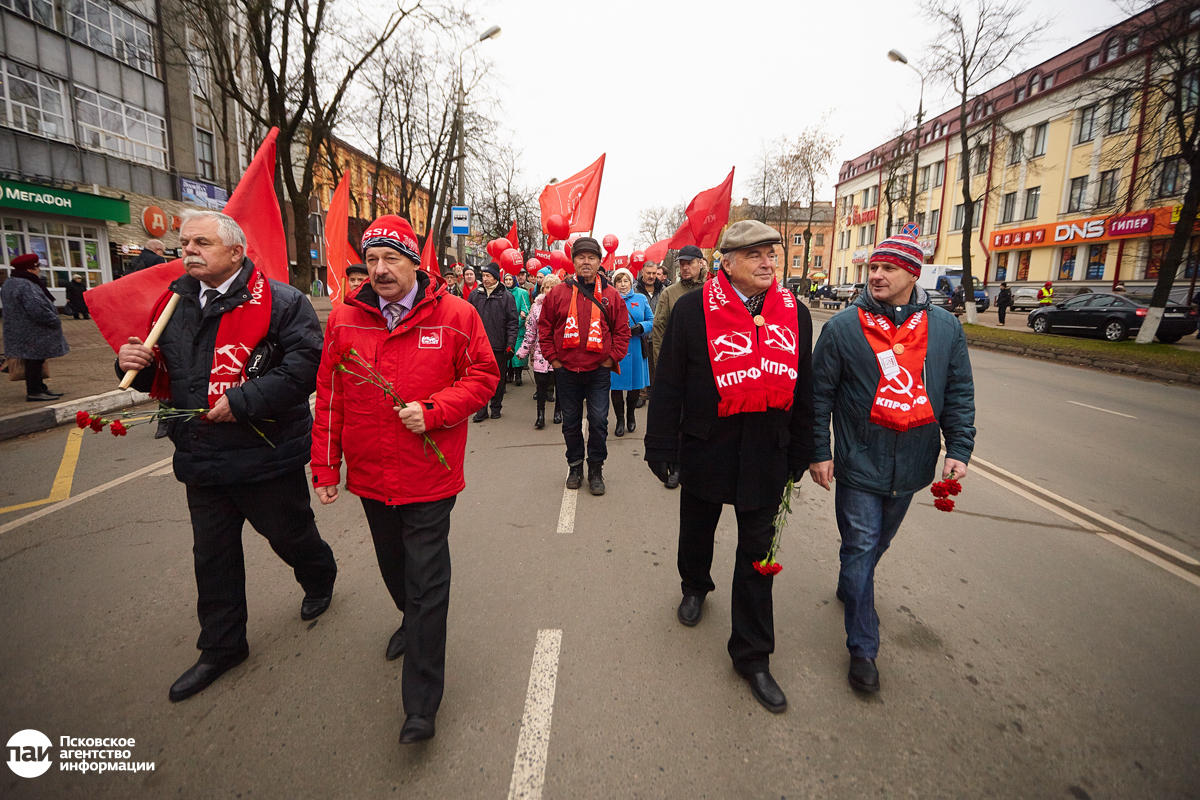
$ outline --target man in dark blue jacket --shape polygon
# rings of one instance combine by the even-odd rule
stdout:
[[[507,364],[514,351],[519,325],[519,318],[514,298],[501,281],[499,268],[494,262],[482,269],[480,283],[464,297],[479,313],[498,364]],[[505,381],[501,379],[490,402],[490,418],[500,419],[505,390]],[[479,410],[473,419],[476,424],[488,418],[488,405]]]
[[[186,273],[169,287],[181,298],[154,352],[134,337],[118,351],[118,372],[140,370],[133,388],[154,393],[179,409],[209,408],[204,418],[170,420],[165,429],[175,445],[174,472],[186,486],[194,537],[193,553],[198,593],[197,609],[202,629],[197,645],[201,658],[170,688],[169,699],[176,702],[195,695],[247,657],[245,571],[241,533],[247,519],[291,568],[305,592],[300,619],[313,620],[329,607],[337,569],[332,551],[317,531],[304,466],[310,459],[312,418],[307,399],[314,392],[323,336],[309,299],[289,285],[269,280],[245,256],[245,234],[232,217],[206,210],[185,217],[180,233]]]
[[[879,621],[874,602],[874,571],[902,522],[915,492],[932,483],[944,435],[946,452],[941,478],[963,479],[974,447],[974,386],[964,333],[955,316],[933,305],[917,283],[924,258],[912,224],[903,233],[885,240],[870,256],[868,290],[824,325],[813,355],[816,462],[810,465],[811,479],[827,490],[836,477],[835,509],[842,541],[837,596],[845,605],[845,623],[851,662],[848,679],[854,689],[874,692],[880,688],[875,660],[879,649]],[[833,421],[836,453],[830,447],[830,417]]]

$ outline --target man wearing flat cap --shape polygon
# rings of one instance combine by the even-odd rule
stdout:
[[[777,284],[775,269],[780,234],[765,224],[750,219],[730,225],[720,243],[723,264],[714,279],[677,300],[664,335],[651,394],[644,458],[662,480],[673,462],[679,464],[680,516],[677,560],[683,597],[676,615],[684,626],[699,624],[706,595],[716,589],[711,574],[715,530],[725,504],[734,506],[739,527],[730,603],[733,627],[727,647],[736,671],[748,681],[753,697],[771,712],[784,712],[787,699],[770,672],[769,659],[774,650],[772,591],[773,574],[753,566],[767,556],[774,534],[773,523],[787,479],[802,476],[812,457],[811,317],[807,308]]]
[[[933,480],[944,436],[946,452],[941,478],[965,478],[974,443],[974,397],[972,373],[963,328],[952,314],[931,304],[927,293],[917,285],[923,262],[918,225],[910,222],[901,233],[885,240],[870,254],[868,289],[824,325],[814,353],[816,431],[814,463],[809,467],[813,480],[828,491],[836,478],[835,507],[841,542],[837,599],[844,603],[844,617],[850,661],[848,681],[856,691],[875,692],[881,687],[875,662],[879,647],[879,619],[875,610],[874,577],[877,564],[895,536],[916,491],[928,486]],[[831,449],[829,425],[832,418],[836,450]]]
[[[579,489],[583,480],[583,463],[587,462],[589,491],[594,495],[603,495],[606,489],[601,470],[607,456],[607,438],[611,372],[626,355],[630,336],[627,307],[621,296],[604,277],[598,274],[602,256],[599,243],[593,237],[581,237],[571,246],[575,275],[551,289],[544,299],[538,325],[538,339],[543,357],[550,362],[554,370],[558,397],[563,413],[562,427],[569,470],[566,485],[568,489]],[[586,449],[581,425],[586,401],[589,432]]]

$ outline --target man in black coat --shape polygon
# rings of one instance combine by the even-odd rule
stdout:
[[[514,351],[519,325],[519,320],[514,297],[501,282],[498,264],[492,263],[482,269],[480,282],[474,290],[469,292],[465,298],[475,307],[483,321],[485,330],[498,364],[507,364]],[[501,379],[490,402],[491,419],[501,418],[501,409],[505,392],[505,381]],[[488,418],[488,407],[484,406],[472,420],[478,424]]]
[[[786,698],[769,671],[769,657],[774,650],[771,551],[776,515],[787,480],[802,477],[813,454],[813,402],[811,368],[812,325],[808,309],[777,284],[775,274],[777,231],[752,219],[730,226],[719,245],[723,256],[720,273],[699,290],[680,297],[674,306],[658,357],[645,438],[645,459],[661,480],[677,462],[681,487],[678,561],[683,597],[677,612],[681,623],[690,627],[700,622],[705,595],[715,589],[711,576],[714,536],[723,505],[733,505],[738,519],[738,538],[731,598],[732,630],[728,645],[734,668],[749,682],[753,697],[775,714],[786,710]]]
[[[268,279],[245,257],[246,237],[232,217],[206,210],[186,216],[180,233],[186,273],[169,287],[182,298],[159,340],[160,359],[136,337],[118,351],[118,372],[140,370],[133,388],[169,397],[169,405],[182,409],[210,408],[204,418],[170,420],[164,429],[175,445],[174,472],[185,485],[194,534],[193,548],[201,629],[198,662],[177,680],[168,694],[172,702],[190,698],[247,657],[245,571],[241,534],[246,519],[269,541],[273,550],[291,567],[305,592],[300,619],[313,620],[329,607],[336,574],[334,555],[317,530],[304,468],[310,457],[312,420],[307,399],[314,390],[322,345],[320,323],[307,297],[289,285]]]
[[[165,262],[165,247],[159,239],[151,239],[145,243],[141,252],[130,261],[123,274],[130,274]]]

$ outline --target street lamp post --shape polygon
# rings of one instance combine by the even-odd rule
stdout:
[[[890,49],[886,56],[891,60],[910,67],[913,71],[917,73],[921,80],[918,112],[916,119],[916,130],[914,146],[913,166],[911,180],[911,186],[908,205],[909,221],[915,221],[916,213],[917,173],[919,166],[919,158],[921,131],[923,116],[923,94],[925,82],[925,74],[909,63],[908,59],[899,51],[895,49]]]
[[[464,125],[465,89],[463,79],[463,57],[467,51],[481,42],[497,38],[501,32],[500,26],[493,25],[481,34],[479,38],[460,51],[458,58],[458,90],[456,114],[456,143],[458,148],[457,181],[457,206],[465,206],[465,191],[464,178],[465,150]],[[465,234],[459,234],[457,244],[457,262],[465,265]]]

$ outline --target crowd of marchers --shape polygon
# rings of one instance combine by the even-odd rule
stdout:
[[[382,576],[401,620],[383,652],[388,660],[402,659],[402,744],[432,738],[444,688],[451,563],[448,542],[455,499],[463,490],[468,423],[500,418],[507,386],[521,387],[526,368],[534,378],[537,429],[545,428],[548,404],[565,443],[566,487],[603,495],[610,416],[615,437],[638,429],[637,410],[646,408],[644,458],[667,490],[678,489],[679,623],[695,627],[711,591],[715,531],[724,506],[734,506],[738,533],[730,601],[729,657],[756,700],[773,713],[786,710],[787,698],[769,670],[775,643],[772,598],[774,570],[760,568],[771,549],[783,493],[807,474],[821,487],[834,490],[841,564],[835,596],[844,604],[849,683],[858,691],[879,691],[879,621],[874,602],[874,571],[902,523],[915,493],[940,477],[965,477],[975,435],[972,373],[962,327],[916,285],[924,259],[914,230],[889,238],[872,252],[868,290],[824,325],[814,349],[810,311],[776,279],[777,231],[757,221],[734,222],[721,236],[719,268],[711,269],[696,246],[678,252],[678,280],[669,284],[659,264],[641,263],[607,272],[597,240],[585,236],[572,242],[573,274],[504,275],[495,264],[442,277],[422,264],[417,238],[406,220],[388,214],[368,226],[361,241],[364,263],[348,269],[349,290],[322,330],[311,304],[296,288],[266,278],[246,256],[246,237],[233,218],[205,210],[187,215],[180,232],[185,272],[169,289],[182,299],[154,349],[133,337],[118,352],[117,370],[139,370],[134,386],[182,409],[210,409],[203,417],[175,416],[161,427],[175,446],[174,471],[186,489],[193,530],[200,656],[169,689],[172,702],[197,694],[249,656],[242,530],[247,519],[291,568],[303,591],[301,619],[313,620],[330,608],[337,571],[334,553],[318,532],[304,469],[321,504],[335,503],[344,489],[359,498]]]

